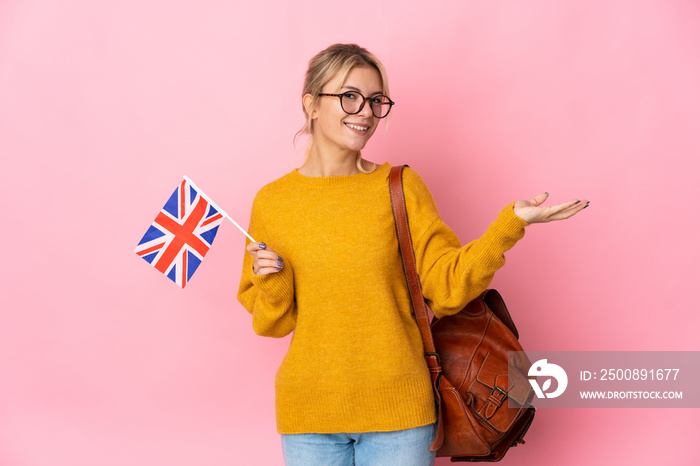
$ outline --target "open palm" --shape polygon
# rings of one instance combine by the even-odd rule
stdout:
[[[537,195],[529,200],[520,200],[515,202],[513,211],[516,215],[528,223],[544,223],[553,221],[566,219],[571,217],[588,206],[590,201],[584,200],[573,200],[566,203],[553,206],[542,206],[549,196],[546,192]]]

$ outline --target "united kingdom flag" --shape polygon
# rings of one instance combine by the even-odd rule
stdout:
[[[185,178],[170,197],[135,249],[136,253],[183,289],[201,263],[213,242],[224,216],[189,179]]]

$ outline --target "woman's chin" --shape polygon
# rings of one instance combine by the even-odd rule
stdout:
[[[365,141],[358,141],[350,143],[347,145],[348,149],[355,151],[361,151],[366,146],[367,140],[363,140]]]

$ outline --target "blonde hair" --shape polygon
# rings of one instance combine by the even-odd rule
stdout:
[[[297,137],[304,134],[309,134],[306,153],[308,158],[313,136],[313,122],[311,115],[318,105],[320,99],[319,94],[324,86],[339,72],[341,77],[339,88],[343,85],[351,69],[357,66],[375,68],[378,72],[382,82],[382,93],[390,97],[386,71],[383,65],[375,56],[365,49],[355,44],[334,44],[319,53],[311,59],[306,73],[302,93],[302,107],[305,117],[305,122],[301,129],[295,134],[293,142],[295,144]],[[312,96],[312,101],[309,113],[303,103],[303,97],[308,94]],[[368,173],[361,165],[361,154],[358,152],[357,167],[361,172]]]

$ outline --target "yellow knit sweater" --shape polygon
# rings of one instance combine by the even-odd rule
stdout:
[[[245,253],[238,299],[252,315],[253,329],[260,335],[279,337],[295,332],[276,378],[277,427],[280,433],[324,433],[390,431],[426,425],[435,421],[435,407],[420,334],[414,319],[398,246],[388,188],[389,163],[385,163],[370,174],[330,177],[305,177],[295,170],[262,188],[254,199],[249,230],[255,240],[265,242],[285,260],[282,271],[259,277],[252,273],[252,255]],[[512,203],[503,210],[480,239],[462,246],[453,231],[442,222],[427,186],[413,169],[405,168],[403,173],[406,204],[418,271],[427,302],[437,317],[453,314],[487,288],[496,270],[505,263],[504,253],[523,237],[526,223],[514,214]]]

